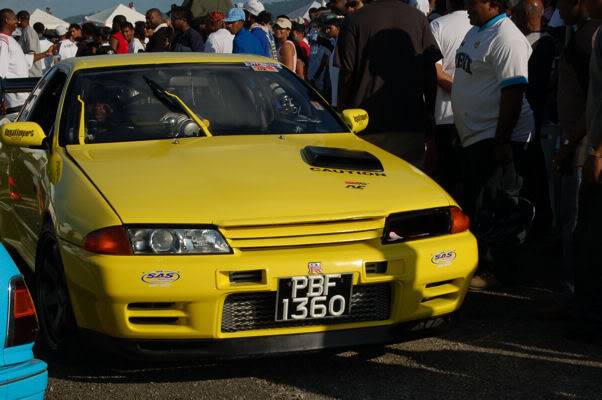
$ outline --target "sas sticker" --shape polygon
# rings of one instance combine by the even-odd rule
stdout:
[[[262,62],[245,62],[245,66],[249,67],[253,70],[257,72],[278,72],[281,68],[279,64],[274,63]]]
[[[456,258],[456,252],[452,250],[453,251],[446,251],[440,252],[436,254],[431,258],[431,262],[436,265],[445,266],[449,266]]]
[[[168,286],[177,281],[181,278],[180,273],[173,271],[166,271],[160,270],[142,274],[141,280],[151,286]]]

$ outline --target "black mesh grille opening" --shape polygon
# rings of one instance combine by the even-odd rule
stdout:
[[[237,293],[228,296],[225,301],[222,316],[222,331],[227,333],[260,329],[296,327],[319,325],[329,325],[354,322],[375,321],[386,320],[390,318],[391,310],[391,298],[392,292],[390,283],[378,284],[354,286],[351,301],[351,312],[349,316],[333,319],[321,319],[301,321],[285,321],[275,322],[276,292]]]

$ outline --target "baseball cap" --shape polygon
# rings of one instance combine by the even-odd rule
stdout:
[[[59,26],[55,29],[57,33],[60,36],[66,35],[68,32],[67,28],[63,26]]]
[[[245,10],[254,16],[258,16],[261,12],[265,10],[265,8],[263,4],[258,0],[246,0],[243,5],[243,9]]]
[[[225,22],[229,22],[244,21],[246,18],[243,9],[239,8],[231,8],[228,12],[227,16],[224,20]]]
[[[213,22],[218,22],[224,19],[225,17],[224,13],[223,13],[219,11],[214,11],[210,13],[209,12],[208,18]]]
[[[288,29],[292,29],[292,24],[290,20],[285,18],[278,18],[274,23],[273,25],[281,28]]]

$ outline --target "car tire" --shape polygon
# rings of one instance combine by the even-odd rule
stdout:
[[[35,289],[36,305],[40,328],[40,334],[39,343],[43,351],[55,356],[70,357],[78,346],[77,329],[64,272],[63,265],[57,240],[50,231],[46,229],[40,237],[35,275]]]

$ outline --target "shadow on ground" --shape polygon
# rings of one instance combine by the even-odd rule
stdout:
[[[323,398],[362,399],[366,398],[429,399],[503,398],[514,399],[587,399],[602,398],[599,386],[602,379],[602,348],[596,345],[573,342],[564,338],[567,322],[537,320],[538,310],[554,302],[558,297],[550,291],[521,287],[508,292],[490,292],[470,293],[456,328],[442,337],[424,339],[385,347],[361,349],[338,354],[328,353],[308,354],[275,358],[232,361],[210,364],[168,364],[130,363],[105,357],[97,352],[83,353],[81,359],[68,363],[49,360],[51,381],[49,391],[49,399],[136,398],[186,399],[205,398]]]

